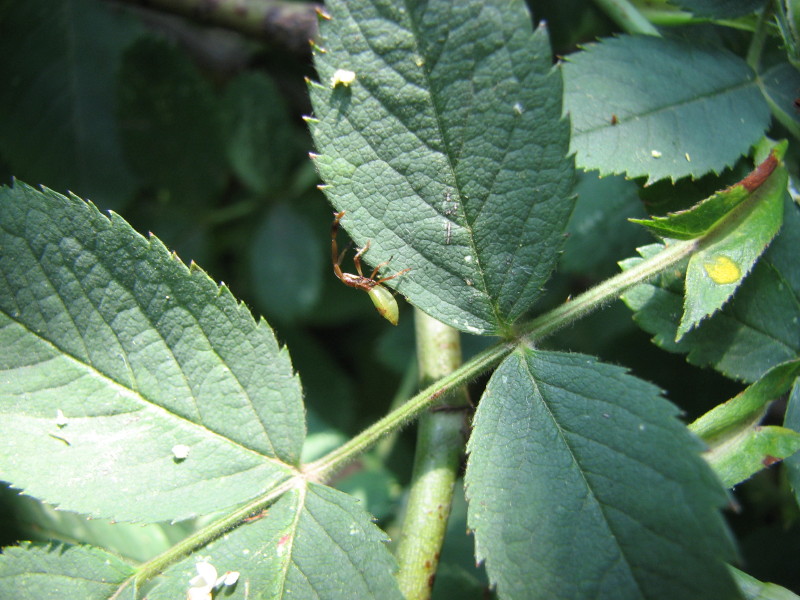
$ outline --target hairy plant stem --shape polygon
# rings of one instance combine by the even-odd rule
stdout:
[[[602,11],[626,32],[630,34],[639,34],[660,36],[658,29],[649,21],[643,15],[636,7],[627,0],[595,0],[595,2]]]
[[[430,597],[450,511],[454,487],[466,441],[470,403],[466,385],[461,385],[445,399],[441,399],[419,420],[413,473],[396,555],[399,566],[397,578],[400,589],[406,600],[426,600]],[[418,365],[421,385],[430,384],[451,373],[461,365],[460,333],[415,308],[415,322]]]
[[[158,575],[165,569],[193,551],[208,544],[236,526],[248,519],[256,516],[267,508],[286,492],[298,485],[305,485],[305,480],[298,477],[292,477],[273,487],[269,492],[244,506],[226,515],[218,520],[188,536],[161,554],[141,565],[132,579],[134,583],[138,586]],[[130,579],[120,587],[119,592],[130,584]]]
[[[329,454],[307,465],[303,469],[307,477],[324,482],[336,471],[377,442],[381,438],[418,416],[436,402],[447,396],[454,390],[496,366],[521,343],[534,344],[558,330],[615,299],[635,285],[643,282],[673,267],[694,252],[700,244],[700,239],[671,243],[660,253],[609,279],[569,301],[517,328],[517,334],[512,339],[503,341],[477,354],[459,368],[425,388],[400,407],[393,411]]]
[[[766,40],[769,32],[768,31],[773,14],[773,5],[769,1],[764,7],[759,16],[755,31],[751,40],[746,57],[746,61],[749,66],[757,72]]]
[[[570,323],[615,299],[632,287],[675,266],[695,251],[701,244],[702,239],[671,243],[662,252],[611,278],[573,299],[518,328],[516,336],[493,345],[419,392],[408,401],[341,446],[320,459],[304,466],[301,473],[278,484],[263,495],[189,536],[162,554],[139,566],[135,575],[117,590],[117,596],[132,583],[138,586],[162,572],[169,566],[267,508],[287,491],[310,480],[324,482],[349,462],[375,444],[384,436],[393,432],[437,403],[451,400],[452,395],[474,378],[495,367],[521,344],[534,344]]]

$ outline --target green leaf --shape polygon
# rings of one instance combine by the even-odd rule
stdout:
[[[646,331],[652,334],[654,343],[670,352],[687,353],[689,362],[698,366],[711,366],[726,376],[748,382],[754,382],[775,365],[796,358],[800,352],[800,270],[797,266],[797,249],[800,245],[800,207],[787,199],[784,204],[783,228],[737,292],[736,296],[718,312],[676,342],[675,338],[683,306],[682,272],[676,272],[637,286],[625,293],[622,298],[635,313],[634,320]],[[651,256],[664,248],[660,243],[638,249],[643,257]],[[625,270],[642,260],[634,257],[620,263]]]
[[[0,477],[28,493],[68,510],[119,520],[157,521],[210,513],[252,498],[289,476],[299,459],[304,433],[301,391],[286,350],[279,347],[267,323],[254,321],[247,309],[197,267],[187,268],[156,239],[139,237],[118,215],[102,216],[92,204],[18,184],[13,189],[0,187],[0,349],[0,369]]]
[[[792,388],[787,405],[786,412],[784,419],[784,426],[800,433],[800,380],[796,380]],[[800,503],[800,455],[795,455],[785,460],[785,464],[789,481],[794,492],[796,500]]]
[[[633,222],[643,225],[651,232],[662,237],[683,240],[698,238],[723,225],[734,209],[740,206],[749,198],[753,204],[758,203],[758,199],[766,195],[771,197],[778,194],[783,189],[775,185],[776,180],[786,186],[785,168],[780,168],[788,144],[784,141],[777,147],[744,179],[725,189],[715,193],[688,209],[646,219],[632,219]],[[783,177],[773,177],[776,169],[783,172]]]
[[[315,159],[333,206],[348,213],[341,222],[359,246],[372,241],[366,260],[374,265],[392,259],[386,273],[408,268],[412,271],[389,283],[425,312],[460,330],[475,333],[502,333],[532,306],[555,265],[571,210],[572,160],[568,157],[568,123],[561,118],[561,76],[553,67],[547,34],[542,27],[531,33],[531,21],[523,2],[438,0],[406,6],[340,0],[326,4],[332,19],[321,22],[321,49],[314,60],[321,82],[309,85],[315,118],[308,121],[320,155]],[[353,82],[333,84],[340,69],[355,75]]]
[[[685,41],[647,36],[621,36],[588,46],[584,51],[571,55],[564,68],[565,86],[565,108],[569,112],[573,133],[571,149],[575,152],[578,167],[600,170],[601,174],[624,173],[631,177],[646,176],[648,184],[666,178],[698,177],[734,164],[763,134],[769,122],[769,110],[756,84],[756,75],[742,59],[722,48]]]
[[[108,600],[120,584],[133,574],[133,568],[114,555],[88,546],[70,548],[61,546],[45,547],[24,543],[20,546],[4,548],[0,558],[0,600],[61,600],[70,599],[93,600]],[[131,588],[113,598],[121,600],[135,600]]]
[[[581,173],[575,189],[577,200],[567,228],[568,237],[559,265],[559,272],[583,275],[590,273],[595,276],[608,271],[608,276],[612,275],[616,261],[628,256],[635,247],[647,242],[647,234],[623,219],[646,215],[637,194],[637,185],[620,177],[598,178],[595,173]]]
[[[732,487],[748,479],[756,473],[796,453],[800,448],[800,433],[778,426],[754,426],[740,431],[706,453],[706,458],[725,486]]]
[[[800,434],[786,428],[774,426],[758,426],[771,402],[787,391],[800,373],[800,358],[777,366],[734,398],[714,408],[690,425],[689,429],[702,438],[710,446],[704,456],[726,486],[732,487],[744,481],[757,472],[792,455],[800,449]]]
[[[124,161],[118,137],[114,98],[115,78],[121,53],[137,33],[136,25],[122,13],[92,0],[33,0],[22,2],[3,0],[0,4],[0,54],[6,58],[0,64],[0,150],[15,176],[98,199],[113,206],[120,206],[132,193],[135,182]]]
[[[689,429],[709,444],[713,445],[723,441],[728,437],[759,422],[764,415],[769,403],[788,390],[794,380],[800,373],[800,359],[781,364],[771,369],[755,383],[733,398],[709,411],[691,424]]]
[[[795,103],[800,91],[800,71],[788,63],[779,63],[760,75],[763,83],[763,91],[765,98],[769,104],[773,114],[779,122],[790,131],[796,138],[800,138],[800,114]]]
[[[284,184],[291,165],[298,157],[300,148],[284,99],[271,79],[259,72],[249,72],[234,79],[225,89],[221,105],[223,113],[223,131],[227,155],[234,170],[244,183],[255,191],[263,194],[275,190]]]
[[[270,318],[289,320],[307,313],[319,298],[324,266],[330,267],[330,263],[324,264],[326,254],[306,217],[281,204],[270,211],[254,233],[250,249],[250,272],[256,297]]]
[[[621,368],[602,364],[585,355],[525,350],[511,355],[494,373],[476,412],[466,476],[470,528],[475,530],[477,559],[486,561],[487,571],[502,598],[638,598],[691,599],[734,598],[738,595],[724,563],[735,555],[718,508],[726,502],[725,494],[699,455],[700,446],[676,418],[678,410],[660,397],[658,388],[625,373]]]
[[[327,600],[377,599],[384,600],[401,600],[401,596],[393,575],[397,565],[386,547],[387,536],[374,525],[370,517],[352,497],[327,487],[298,481],[298,487],[285,494],[260,518],[244,524],[203,548],[203,553],[219,572],[237,571],[241,574],[235,588],[217,596],[232,600],[252,598],[264,598],[286,600],[320,598]],[[195,576],[195,558],[190,557],[166,571],[162,582],[147,595],[150,600],[174,600],[185,596],[191,579]]]
[[[700,250],[691,256],[685,277],[686,289],[684,300],[684,311],[676,335],[677,340],[703,320],[717,311],[731,298],[779,230],[782,223],[784,199],[788,182],[788,174],[784,166],[778,166],[765,179],[758,179],[762,174],[758,171],[771,161],[775,162],[783,155],[781,150],[776,160],[774,154],[740,185],[748,189],[753,185],[758,185],[751,193],[746,203],[740,204],[735,212],[748,211],[748,215],[731,228],[725,219],[709,230]]]
[[[192,522],[147,524],[122,523],[101,519],[87,519],[84,515],[62,510],[58,510],[47,504],[23,495],[18,495],[3,502],[11,509],[6,514],[9,521],[13,521],[19,529],[21,539],[42,542],[78,543],[87,544],[113,552],[123,559],[138,562],[143,562],[165,551],[193,531]]]
[[[692,12],[695,16],[702,17],[709,17],[719,19],[732,19],[750,14],[762,8],[765,3],[761,0],[670,0],[670,3]]]
[[[127,158],[137,174],[150,184],[165,188],[178,199],[200,204],[215,194],[224,184],[227,166],[220,130],[220,108],[210,86],[186,55],[167,43],[155,38],[142,38],[126,52],[121,66],[118,100],[120,107],[120,129]]]
[[[800,596],[798,596],[789,590],[773,583],[764,583],[745,573],[730,566],[730,569],[742,593],[745,600],[800,600]]]

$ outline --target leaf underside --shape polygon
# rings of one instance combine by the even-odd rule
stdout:
[[[388,283],[424,311],[455,328],[473,333],[500,333],[532,306],[555,264],[573,202],[570,196],[574,163],[567,157],[569,125],[561,116],[561,75],[552,65],[548,36],[542,27],[533,32],[524,2],[453,2],[442,0],[409,5],[361,1],[326,3],[331,19],[320,22],[321,48],[314,55],[320,82],[309,85],[315,117],[308,122],[320,155],[315,160],[333,206],[347,213],[342,223],[358,245],[372,243],[364,258],[374,265],[391,259],[385,273],[411,268],[407,274]],[[332,78],[340,68],[356,74],[353,83],[333,85]]]
[[[118,215],[102,216],[92,204],[18,183],[12,188],[0,188],[0,349],[0,414],[0,476],[16,487],[70,511],[119,520],[149,521],[176,520],[208,513],[248,500],[291,474],[299,459],[305,428],[300,386],[285,350],[280,348],[266,322],[256,322],[223,285],[219,287],[197,267],[187,268],[157,240],[140,237]],[[174,448],[187,446],[188,457],[181,459]]]
[[[512,354],[493,375],[478,408],[469,445],[470,454],[466,476],[470,528],[475,530],[477,559],[486,561],[487,571],[502,598],[625,598],[704,599],[738,597],[724,563],[735,555],[718,508],[727,501],[723,490],[699,455],[700,446],[676,418],[677,409],[662,399],[655,387],[589,356],[528,350]]]
[[[572,125],[572,146],[579,167],[597,169],[603,174],[625,174],[630,177],[647,177],[648,184],[666,178],[674,180],[689,176],[696,178],[732,165],[762,136],[769,122],[769,109],[756,84],[756,75],[741,58],[722,48],[685,41],[647,36],[621,36],[587,46],[584,51],[571,55],[564,67],[565,103]]]

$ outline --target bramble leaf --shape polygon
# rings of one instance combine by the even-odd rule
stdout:
[[[723,48],[651,36],[621,36],[587,46],[584,51],[571,55],[564,67],[565,107],[569,113],[573,132],[571,149],[576,153],[576,163],[583,168],[600,170],[601,174],[624,173],[631,177],[646,176],[649,183],[668,178],[674,180],[688,176],[696,178],[734,164],[763,134],[769,123],[769,109],[757,86],[755,73],[741,58]]]
[[[325,486],[298,481],[297,487],[285,494],[260,518],[244,524],[204,548],[202,553],[220,572],[239,571],[239,579],[235,590],[218,596],[235,600],[247,598],[265,598],[285,600],[305,600],[313,597],[331,600],[371,599],[398,600],[402,598],[393,575],[396,565],[385,544],[388,539],[352,497]],[[195,574],[195,559],[191,557],[166,570],[162,582],[147,595],[150,600],[171,600],[184,597],[190,580]]]
[[[763,82],[763,91],[765,98],[769,104],[776,119],[793,134],[796,138],[800,138],[800,117],[796,103],[800,86],[800,71],[789,63],[779,63],[760,75]]]
[[[781,227],[788,176],[785,166],[777,164],[786,148],[785,143],[765,160],[754,173],[735,187],[744,187],[750,191],[746,202],[739,205],[736,210],[749,212],[734,227],[728,226],[723,216],[720,224],[710,228],[702,247],[690,258],[685,278],[686,292],[684,299],[684,311],[676,335],[677,340],[707,317],[719,310],[734,294]],[[762,179],[759,172],[762,167],[776,162],[775,170]]]
[[[656,280],[636,286],[623,295],[623,300],[635,312],[634,319],[643,329],[654,336],[652,341],[669,352],[686,353],[689,362],[698,366],[711,366],[726,376],[748,382],[754,382],[775,365],[796,358],[800,352],[800,270],[797,265],[797,249],[800,243],[800,207],[788,199],[784,203],[783,228],[738,290],[735,297],[720,310],[676,342],[675,338],[683,307],[682,271],[665,275]],[[638,249],[643,257],[652,256],[663,248],[660,243]],[[620,262],[624,270],[642,261],[636,257]]]
[[[358,245],[372,244],[365,257],[373,265],[391,259],[385,273],[408,268],[412,271],[389,282],[419,308],[455,328],[473,333],[503,333],[532,306],[555,264],[572,207],[573,160],[568,157],[568,124],[561,116],[561,76],[553,67],[548,37],[542,26],[532,33],[530,17],[522,1],[500,2],[439,0],[408,6],[358,1],[326,3],[331,18],[321,22],[321,47],[314,56],[320,82],[309,85],[315,117],[308,122],[320,154],[315,159],[331,204],[347,213],[341,222]]]
[[[298,463],[305,430],[300,387],[285,349],[280,348],[266,322],[256,322],[248,310],[195,266],[188,268],[153,236],[148,240],[135,233],[118,215],[102,216],[92,204],[19,183],[13,188],[0,188],[0,349],[0,477],[26,492],[68,510],[119,520],[151,521],[177,520],[242,503],[290,476]]]
[[[724,563],[736,554],[717,508],[726,503],[726,495],[699,454],[700,445],[676,418],[678,410],[660,397],[659,389],[613,366],[602,364],[585,355],[523,350],[509,356],[493,375],[476,412],[466,476],[470,528],[475,530],[477,559],[486,561],[487,572],[502,598],[734,598],[738,595]]]
[[[800,434],[789,429],[775,426],[758,426],[770,403],[788,390],[800,372],[800,360],[794,360],[777,366],[737,396],[706,413],[688,427],[710,446],[704,455],[726,486],[731,487],[747,479],[757,472],[793,454],[800,449]]]
[[[61,600],[74,598],[84,600],[108,600],[119,586],[134,573],[133,568],[113,554],[89,546],[73,547],[47,547],[24,543],[20,546],[4,548],[0,558],[0,600]],[[120,600],[135,600],[134,589],[130,586],[114,598]]]

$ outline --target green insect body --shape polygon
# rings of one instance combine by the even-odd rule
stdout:
[[[405,269],[388,277],[377,279],[375,277],[381,267],[388,263],[381,263],[374,269],[369,277],[363,275],[361,267],[361,257],[369,248],[369,242],[356,253],[353,260],[358,274],[344,273],[340,266],[346,252],[339,254],[336,239],[340,220],[345,213],[343,211],[336,213],[331,229],[331,250],[334,274],[347,285],[367,292],[377,311],[393,325],[397,325],[399,317],[399,310],[398,305],[391,291],[381,284],[386,281],[393,279],[411,270]]]
[[[393,295],[388,289],[378,284],[367,291],[368,294],[379,314],[389,321],[392,325],[397,325],[399,317],[399,311],[398,304]]]

